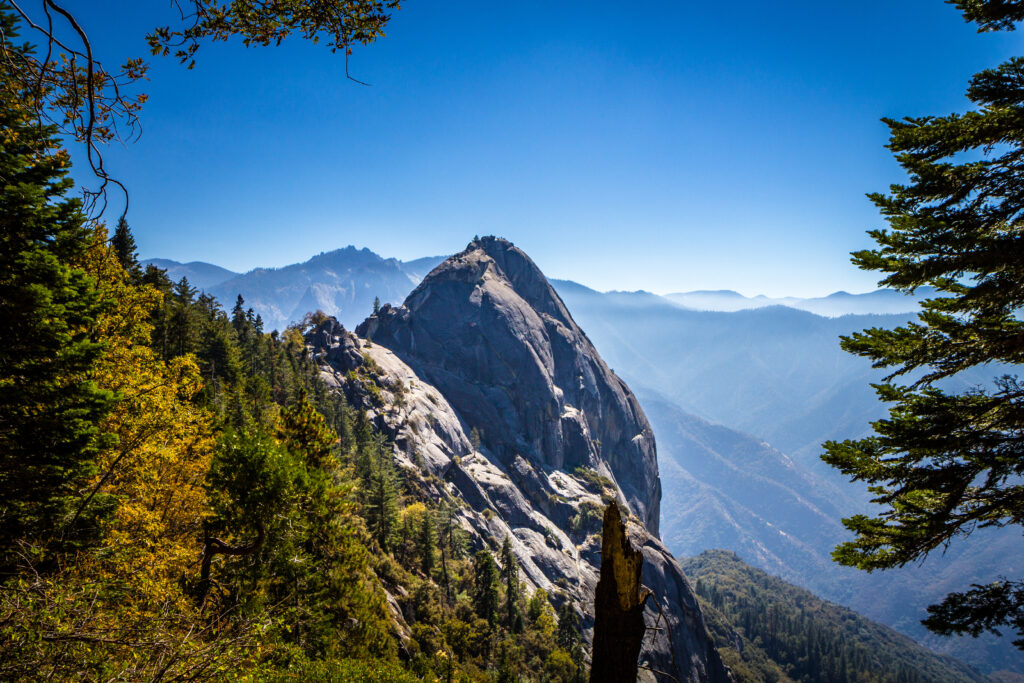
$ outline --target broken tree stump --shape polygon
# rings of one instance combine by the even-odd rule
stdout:
[[[636,680],[639,653],[645,633],[643,614],[644,605],[649,592],[640,584],[644,555],[630,544],[617,504],[613,501],[608,506],[604,514],[600,578],[595,591],[595,620],[590,683],[624,683]]]

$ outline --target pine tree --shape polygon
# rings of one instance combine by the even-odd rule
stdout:
[[[518,679],[515,670],[510,643],[507,640],[502,642],[496,670],[496,675],[497,683],[516,683]]]
[[[12,43],[18,33],[11,13],[0,11],[0,24],[7,58],[0,63],[0,78],[9,85],[0,90],[0,128],[4,131],[0,154],[0,330],[4,331],[0,352],[0,501],[0,569],[8,565],[16,538],[53,539],[59,529],[65,542],[79,535],[67,525],[90,526],[74,513],[79,494],[94,471],[96,455],[105,441],[100,422],[114,404],[116,395],[97,386],[91,375],[105,348],[92,330],[97,317],[113,303],[100,296],[94,281],[79,265],[85,255],[90,231],[78,200],[65,197],[71,186],[67,153],[60,149],[52,128],[38,125],[30,92],[17,90],[8,71],[28,50]]]
[[[444,597],[450,605],[453,601],[453,595],[451,578],[449,572],[449,560],[456,556],[457,532],[457,524],[454,504],[448,500],[443,500],[438,511],[439,546],[441,562],[442,578],[442,586],[444,590]]]
[[[303,391],[298,402],[293,406],[282,410],[280,416],[280,425],[278,429],[278,436],[289,449],[300,454],[311,468],[324,468],[334,462],[333,451],[337,439],[336,435],[328,425],[325,419],[309,402],[307,394]]]
[[[192,353],[198,348],[199,334],[199,320],[194,309],[195,297],[199,291],[190,284],[185,276],[180,281],[173,285],[171,293],[170,312],[167,331],[169,344],[168,349],[170,359]]]
[[[522,630],[522,617],[519,606],[521,591],[519,579],[519,568],[517,560],[512,550],[510,540],[507,535],[503,542],[500,555],[501,559],[501,576],[505,589],[505,628],[511,632],[518,632]]]
[[[142,276],[142,270],[139,264],[138,259],[136,244],[126,219],[122,216],[119,220],[115,231],[111,239],[111,246],[119,262],[131,281],[136,283],[140,281]]]
[[[842,339],[843,349],[871,359],[875,367],[893,370],[876,389],[882,401],[892,404],[888,418],[874,423],[875,435],[865,439],[826,444],[823,459],[853,479],[867,482],[883,510],[877,517],[858,515],[844,521],[857,538],[838,547],[833,555],[839,562],[871,571],[912,563],[978,528],[1024,523],[1019,480],[1024,471],[1022,428],[1024,424],[1024,387],[1013,374],[996,378],[990,387],[953,394],[936,387],[937,382],[968,369],[991,364],[1012,370],[1024,361],[1024,323],[1018,314],[1024,304],[1024,189],[1019,180],[1024,174],[1024,58],[1015,58],[973,77],[966,94],[977,108],[964,114],[886,121],[891,131],[889,147],[911,178],[909,184],[892,186],[891,193],[870,195],[889,223],[889,229],[870,232],[879,248],[854,253],[856,265],[886,274],[880,284],[908,292],[924,286],[934,287],[938,294],[923,303],[918,321],[893,330],[871,329]],[[931,607],[925,625],[939,633],[977,633],[1010,624],[1024,637],[1024,582],[1002,581],[949,595],[941,605]],[[1024,3],[995,0],[964,0],[954,3],[983,30],[1010,29],[1024,17]]]
[[[247,325],[245,309],[244,305],[245,301],[241,294],[238,293],[235,304],[232,309],[231,321],[240,339],[244,338],[243,336],[247,330]]]
[[[581,630],[578,616],[572,603],[567,600],[562,605],[558,613],[558,621],[557,642],[558,646],[570,653],[581,643]]]
[[[431,577],[433,572],[436,547],[434,528],[432,516],[428,510],[424,510],[422,517],[419,536],[419,547],[421,563],[421,569],[426,577]]]
[[[574,680],[581,681],[585,663],[582,638],[582,631],[578,615],[574,606],[570,601],[566,600],[559,609],[556,641],[559,647],[569,654],[576,669]]]
[[[397,526],[397,477],[392,457],[382,435],[373,440],[372,446],[367,450],[363,468],[366,473],[364,484],[365,513],[368,527],[372,536],[384,552],[391,551],[392,540]]]
[[[499,592],[498,588],[499,574],[498,568],[490,552],[486,550],[479,550],[474,557],[474,579],[472,600],[476,614],[487,621],[490,628],[493,629],[497,622],[499,602]]]

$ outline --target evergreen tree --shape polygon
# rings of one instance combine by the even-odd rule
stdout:
[[[194,308],[195,298],[198,290],[190,285],[186,277],[182,277],[180,281],[173,285],[171,293],[171,306],[167,332],[169,344],[168,349],[169,354],[168,359],[192,353],[197,349],[200,334],[199,319]]]
[[[558,613],[557,643],[559,647],[571,653],[581,642],[581,630],[578,616],[572,603],[567,600],[562,605]]]
[[[558,620],[556,641],[559,648],[568,653],[575,667],[575,673],[574,680],[581,681],[585,664],[582,637],[582,631],[578,615],[574,606],[570,601],[566,600],[562,605],[558,613]]]
[[[486,550],[479,550],[474,557],[474,580],[472,600],[476,614],[487,621],[489,626],[493,629],[497,622],[499,603],[499,592],[498,588],[499,574],[498,568],[490,552]]]
[[[365,512],[368,527],[372,536],[384,552],[391,551],[392,539],[397,527],[397,500],[398,496],[397,477],[391,454],[382,436],[373,439],[372,445],[365,454],[363,470],[368,472],[364,480]]]
[[[517,632],[522,630],[522,617],[519,606],[521,594],[518,563],[512,549],[509,537],[507,535],[503,542],[500,555],[502,564],[501,571],[501,576],[505,589],[505,627],[511,632]]]
[[[311,405],[304,390],[298,402],[293,406],[281,411],[278,435],[284,444],[294,452],[300,453],[309,466],[315,468],[329,467],[333,460],[333,451],[336,440],[336,435],[327,424],[326,419]]]
[[[497,683],[515,683],[518,679],[513,662],[512,649],[507,640],[502,643],[498,659],[498,664],[496,672]]]
[[[128,275],[131,282],[139,282],[142,276],[142,271],[138,261],[136,243],[125,218],[122,216],[118,221],[116,229],[111,239],[111,246],[121,266]]]
[[[52,128],[37,125],[31,92],[19,91],[8,70],[29,51],[12,43],[18,33],[11,13],[0,12],[3,47],[8,59],[0,60],[0,78],[8,85],[0,90],[0,129],[4,130],[0,154],[0,327],[4,337],[0,347],[0,501],[0,570],[8,566],[16,538],[53,538],[59,528],[65,541],[72,540],[87,521],[74,513],[81,492],[95,470],[96,455],[104,440],[101,421],[115,403],[114,393],[98,387],[91,374],[104,350],[93,329],[98,316],[113,303],[103,298],[79,264],[85,256],[90,230],[85,222],[80,201],[65,196],[72,185],[66,153],[60,149]]]
[[[1024,385],[1012,374],[996,378],[992,386],[954,394],[938,388],[935,383],[970,368],[991,365],[1012,370],[1024,361],[1024,322],[1018,314],[1024,304],[1024,184],[1024,58],[1015,58],[973,77],[966,95],[977,108],[964,114],[889,120],[891,149],[910,177],[909,184],[892,186],[890,195],[870,195],[889,223],[889,229],[870,232],[879,248],[854,253],[856,265],[886,274],[880,284],[908,292],[924,286],[935,287],[938,295],[924,302],[918,321],[893,330],[871,329],[843,339],[844,350],[872,359],[874,366],[893,371],[876,389],[881,399],[891,404],[888,418],[874,423],[876,435],[861,440],[827,443],[825,460],[853,479],[867,482],[883,510],[878,516],[857,515],[844,522],[857,536],[837,548],[833,556],[841,563],[869,570],[901,566],[918,560],[977,528],[1024,523],[1020,478],[1024,471]],[[1024,636],[1024,582],[1002,580],[948,596],[924,623],[939,634],[971,633],[1009,624]],[[955,3],[981,30],[1012,29],[1024,14],[1022,1],[962,0]],[[1024,648],[1024,637],[1014,643]]]
[[[351,651],[384,656],[394,655],[383,593],[371,570],[368,540],[344,485],[344,478],[333,459],[322,460],[310,454],[322,449],[324,439],[297,419],[291,419],[279,425],[280,444],[260,432],[228,433],[222,440],[211,467],[208,484],[216,516],[207,530],[203,569],[199,585],[200,595],[206,596],[215,571],[209,559],[226,547],[232,548],[231,561],[222,568],[216,582],[231,587],[231,600],[221,607],[230,609],[234,600],[249,609],[277,610],[277,635],[307,657],[342,656]],[[211,538],[211,532],[221,530],[226,540]],[[309,403],[297,407],[296,412],[306,413]]]
[[[432,517],[428,510],[424,510],[422,517],[419,538],[419,545],[421,564],[421,569],[426,577],[431,577],[433,572],[436,547],[434,528]]]
[[[246,316],[244,305],[244,298],[238,293],[235,304],[232,309],[231,321],[234,328],[241,340],[247,331]]]
[[[438,512],[439,544],[442,574],[442,582],[445,598],[449,604],[453,601],[453,594],[449,569],[449,560],[456,556],[457,532],[457,524],[454,504],[448,500],[443,500]]]

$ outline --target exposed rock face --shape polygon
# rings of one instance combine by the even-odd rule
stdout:
[[[649,632],[641,651],[641,661],[682,681],[729,681],[730,676],[708,636],[697,600],[677,563],[651,529],[657,529],[660,492],[653,436],[634,395],[606,366],[539,271],[523,253],[504,240],[485,238],[435,269],[398,309],[386,306],[350,334],[331,318],[305,336],[324,378],[394,438],[396,461],[429,497],[465,500],[457,515],[476,547],[496,550],[507,536],[529,587],[546,589],[557,603],[569,599],[577,606],[588,642],[592,637],[595,590],[601,558],[601,513],[608,501],[617,500],[625,515],[630,542],[644,554],[642,581],[652,592],[643,619],[652,626],[663,611],[662,630]],[[471,436],[474,428],[481,434],[479,446]],[[652,674],[641,672],[642,680],[655,680]]]
[[[632,510],[653,534],[658,535],[661,492],[653,433],[639,404],[626,385],[608,368],[539,269],[523,252],[506,240],[489,237],[478,240],[433,270],[398,309],[386,306],[356,329],[357,334],[389,348],[426,380],[438,388],[504,467],[510,466],[518,455],[541,467],[570,470],[587,466],[614,478]]]

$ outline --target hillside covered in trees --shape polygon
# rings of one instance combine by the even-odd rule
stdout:
[[[234,678],[317,680],[492,680],[528,674],[536,680],[579,680],[583,655],[575,611],[556,614],[543,590],[524,595],[511,553],[473,552],[452,520],[458,500],[424,500],[391,460],[390,443],[338,394],[328,393],[307,353],[300,326],[269,333],[240,298],[230,311],[183,280],[172,283],[158,267],[139,268],[130,229],[122,220],[113,233],[85,216],[80,200],[70,198],[69,159],[49,128],[37,126],[29,92],[0,91],[0,122],[6,139],[0,149],[0,325],[6,332],[0,355],[0,651],[0,680],[124,680]],[[0,13],[5,41],[17,36],[12,16]]]
[[[839,681],[907,683],[984,681],[989,679],[954,659],[935,654],[894,630],[870,620],[848,609],[821,599],[810,592],[748,565],[732,552],[713,550],[681,561],[689,579],[693,581],[708,620],[708,626],[724,659],[740,681],[796,681],[807,683]]]

